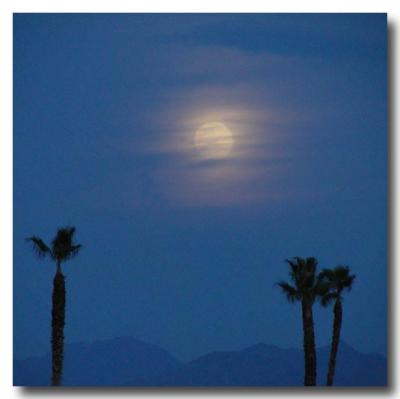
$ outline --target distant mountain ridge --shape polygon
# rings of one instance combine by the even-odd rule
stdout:
[[[67,344],[65,348],[65,359],[63,385],[68,386],[190,386],[198,387],[227,386],[268,387],[303,386],[303,353],[301,349],[282,349],[277,346],[259,343],[238,351],[217,351],[208,353],[186,363],[181,362],[161,347],[129,337],[121,337],[113,339],[88,343]],[[338,355],[335,382],[336,386],[385,386],[387,382],[387,362],[384,356],[377,354],[363,354],[341,341]],[[49,386],[51,364],[50,355],[14,361],[14,385],[31,386]],[[326,372],[330,348],[327,346],[317,349],[318,365],[317,385],[325,385]]]
[[[127,381],[129,385],[139,385],[146,381],[150,380],[167,371],[174,371],[182,363],[159,346],[144,342],[131,337],[119,337],[110,340],[96,341],[92,343],[74,343],[65,345],[63,381],[61,385],[68,386],[124,386]],[[44,386],[49,385],[51,370],[51,356],[48,354],[44,356],[30,358],[23,360],[14,360],[14,385],[31,386]]]

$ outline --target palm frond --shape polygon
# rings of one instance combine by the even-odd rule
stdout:
[[[350,270],[348,266],[340,265],[325,273],[326,278],[331,282],[332,288],[340,292],[345,289],[350,290],[354,281],[356,276],[350,274]]]
[[[333,279],[334,274],[332,269],[325,268],[319,273],[317,279],[320,280],[327,280],[329,281]]]
[[[288,263],[290,268],[289,275],[291,279],[294,283],[297,289],[301,289],[302,283],[302,273],[304,269],[304,259],[299,257],[294,257],[291,259],[286,259],[285,262]]]
[[[320,301],[323,306],[326,306],[336,299],[341,299],[341,295],[344,289],[351,290],[355,278],[355,274],[351,276],[349,266],[339,265],[332,269],[325,269],[320,272],[317,278],[319,284],[325,285],[329,288],[325,294],[320,295]]]
[[[335,292],[328,292],[318,297],[319,299],[320,304],[324,307],[328,306],[329,305],[338,298],[338,294]]]
[[[341,289],[345,289],[345,288],[350,291],[354,282],[356,276],[350,274],[350,270],[348,266],[343,265],[339,265],[334,268],[333,273],[334,271],[335,279],[337,284]]]
[[[317,259],[313,257],[303,258],[297,256],[286,260],[290,267],[289,275],[298,293],[298,295],[312,299],[315,297],[314,290],[316,283],[316,270],[318,263]]]
[[[45,243],[43,240],[36,236],[32,236],[25,239],[27,240],[25,241],[32,242],[34,251],[35,251],[38,257],[42,258],[46,256],[47,254],[51,254],[51,250],[50,249]]]
[[[356,275],[349,275],[348,279],[346,281],[345,288],[349,291],[351,291],[352,287],[353,287],[354,281],[356,277]]]
[[[52,242],[52,251],[54,258],[60,261],[65,261],[75,256],[79,251],[82,245],[73,243],[73,241],[76,228],[68,226],[66,227],[58,229],[55,237]]]
[[[312,258],[304,258],[297,256],[296,256],[291,259],[293,260],[286,260],[291,262],[290,263],[297,265],[297,268],[301,268],[303,269],[305,268],[307,263],[308,263],[309,259],[314,259]]]
[[[300,299],[299,294],[295,287],[284,281],[282,281],[276,284],[282,289],[282,291],[285,295],[288,301],[292,303]]]
[[[82,246],[81,244],[76,244],[78,245],[72,245],[71,248],[71,256],[70,256],[71,258],[76,256],[79,252]]]
[[[325,295],[331,289],[331,285],[330,280],[326,279],[321,279],[319,275],[318,275],[314,286],[314,290],[316,295],[319,296]]]
[[[297,274],[297,271],[299,267],[298,262],[297,262],[294,257],[293,260],[289,259],[286,259],[285,262],[288,263],[289,266],[291,270],[290,271],[290,275],[293,276]]]

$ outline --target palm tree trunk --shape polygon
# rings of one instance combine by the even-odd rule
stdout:
[[[57,263],[57,270],[53,282],[52,309],[52,337],[51,341],[52,351],[52,385],[57,386],[61,385],[63,359],[65,312],[65,279],[60,267],[60,263]]]
[[[315,343],[314,328],[312,308],[312,304],[306,300],[302,300],[302,310],[303,328],[304,342],[303,340],[304,354],[305,367],[304,386],[316,386],[316,356]]]
[[[327,386],[332,386],[335,372],[336,360],[340,338],[341,327],[342,321],[342,305],[340,299],[337,299],[335,303],[334,310],[334,317],[331,348],[329,363],[327,378]]]

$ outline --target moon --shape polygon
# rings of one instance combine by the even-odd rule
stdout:
[[[195,133],[194,144],[202,159],[219,159],[227,157],[231,152],[234,142],[233,136],[230,130],[223,123],[217,122],[211,122],[202,125]]]

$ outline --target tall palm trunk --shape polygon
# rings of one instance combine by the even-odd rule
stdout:
[[[62,372],[63,360],[64,338],[65,312],[65,279],[60,267],[60,263],[58,263],[56,274],[53,281],[52,310],[52,336],[51,340],[52,352],[52,385],[57,386],[61,385]]]
[[[305,367],[304,386],[316,386],[316,356],[315,343],[314,328],[312,308],[312,304],[304,298],[302,301],[303,336],[304,334],[303,348],[304,346],[304,359]]]
[[[332,386],[335,372],[336,360],[340,338],[341,327],[342,321],[342,305],[339,297],[335,302],[334,311],[334,316],[332,337],[331,348],[329,363],[327,378],[327,386]]]

